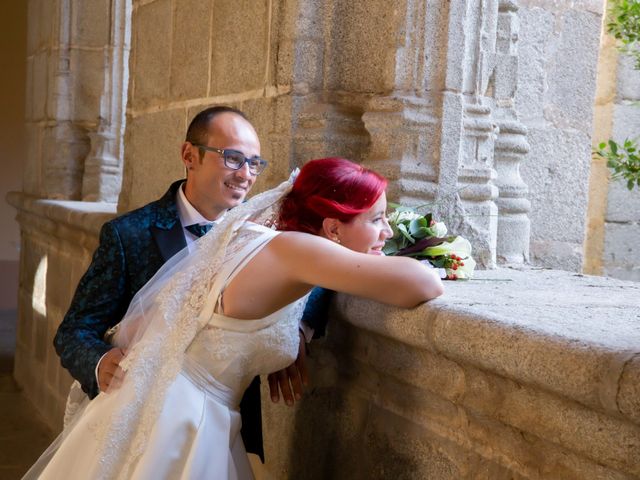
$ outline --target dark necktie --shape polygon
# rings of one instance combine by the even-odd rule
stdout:
[[[209,232],[213,225],[211,224],[200,225],[198,224],[194,224],[185,227],[188,231],[197,237],[201,237],[207,233],[208,232]]]

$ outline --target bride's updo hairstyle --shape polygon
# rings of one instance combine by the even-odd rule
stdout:
[[[335,218],[345,223],[351,220],[357,215],[370,209],[386,189],[387,180],[379,174],[343,158],[334,157],[309,161],[302,167],[290,193],[286,196],[282,203],[277,224],[279,230],[288,231],[299,231],[319,235],[324,218]]]

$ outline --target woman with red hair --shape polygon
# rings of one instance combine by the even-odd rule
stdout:
[[[435,271],[410,258],[384,256],[381,249],[392,233],[386,218],[386,178],[345,159],[329,158],[307,162],[295,180],[259,195],[228,212],[218,225],[195,243],[196,248],[171,259],[137,295],[111,342],[127,352],[120,366],[126,372],[120,383],[97,397],[86,406],[28,474],[28,478],[57,479],[111,478],[134,479],[200,478],[249,479],[253,477],[240,434],[239,400],[254,376],[275,372],[293,363],[299,351],[298,323],[308,294],[315,285],[401,307],[409,308],[443,294],[442,284]],[[275,218],[278,231],[261,225],[265,220]]]

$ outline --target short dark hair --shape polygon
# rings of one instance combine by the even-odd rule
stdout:
[[[221,105],[219,106],[210,107],[198,113],[191,121],[187,130],[185,141],[195,144],[206,144],[207,142],[208,128],[211,121],[220,114],[229,112],[236,114],[248,121],[249,121],[246,115],[241,111],[233,107]],[[199,155],[203,155],[202,151]]]

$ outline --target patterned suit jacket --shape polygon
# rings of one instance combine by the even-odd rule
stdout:
[[[117,324],[124,315],[134,295],[159,269],[170,258],[186,245],[176,203],[176,192],[183,180],[173,183],[163,197],[140,208],[105,223],[101,230],[99,244],[88,269],[80,281],[69,309],[54,338],[54,345],[62,364],[81,385],[90,398],[94,398],[99,392],[95,376],[95,369],[99,359],[112,347],[102,339],[107,330]],[[242,435],[247,451],[263,456],[259,378],[256,378],[246,392],[240,406],[242,417]],[[331,292],[316,288],[312,293],[302,320],[316,330],[316,336],[324,331]]]

